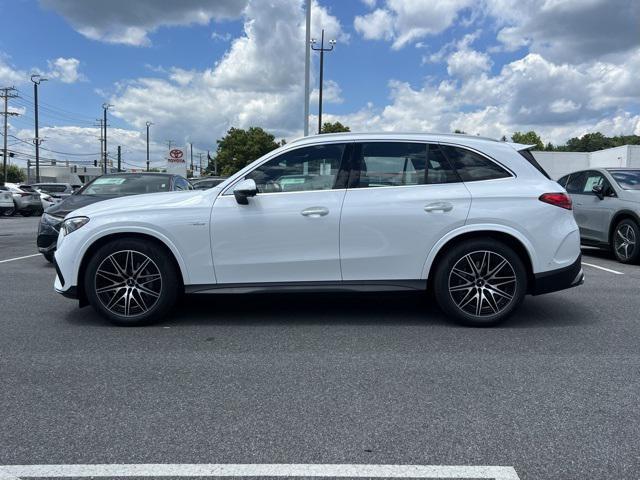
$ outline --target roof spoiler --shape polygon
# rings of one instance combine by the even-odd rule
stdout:
[[[521,151],[528,150],[535,147],[537,146],[535,144],[531,145],[527,145],[518,143],[509,142],[505,142],[517,151]]]

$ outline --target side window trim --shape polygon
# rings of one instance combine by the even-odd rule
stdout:
[[[503,170],[509,174],[511,178],[517,178],[517,175],[512,169],[484,153],[477,150],[471,147],[454,143],[438,141],[439,142],[434,142],[440,145],[449,146],[462,149],[467,150],[476,154],[493,163]],[[478,182],[494,181],[499,180],[504,180],[510,177],[506,177],[504,178],[492,179],[463,181],[463,183]],[[445,152],[445,157],[447,157]]]

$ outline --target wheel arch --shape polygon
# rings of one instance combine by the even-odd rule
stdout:
[[[152,243],[164,250],[165,252],[173,262],[178,274],[178,280],[181,288],[184,288],[186,278],[188,279],[185,265],[174,246],[164,239],[150,233],[137,231],[130,231],[126,232],[116,232],[108,233],[92,240],[84,250],[78,269],[76,277],[76,283],[80,305],[83,306],[89,304],[84,289],[84,277],[90,259],[97,250],[111,241],[121,239],[141,239]]]
[[[610,223],[608,235],[608,243],[611,248],[613,248],[613,237],[615,228],[619,222],[625,219],[630,219],[634,221],[640,228],[640,217],[634,211],[625,209],[626,210],[621,210],[615,213]]]
[[[504,243],[513,249],[522,261],[527,272],[527,279],[530,286],[534,284],[534,267],[536,259],[534,251],[532,246],[522,235],[506,229],[481,227],[469,230],[454,232],[444,238],[437,244],[432,249],[425,263],[423,274],[429,285],[428,279],[440,260],[449,249],[460,243],[471,239],[490,238],[500,241]]]

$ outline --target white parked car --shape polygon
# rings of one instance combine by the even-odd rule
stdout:
[[[12,194],[14,202],[15,210],[16,211],[23,216],[30,216],[34,214],[38,214],[42,212],[43,206],[40,193],[36,191],[32,190],[31,191],[23,189],[19,184],[6,182],[5,186]],[[15,211],[6,211],[4,215],[13,215]]]
[[[11,191],[7,187],[0,185],[0,215],[4,215],[6,213],[14,211],[15,207]]]
[[[120,325],[137,325],[158,320],[169,311],[179,293],[214,293],[340,289],[363,291],[418,290],[432,289],[441,308],[451,317],[470,325],[493,325],[516,310],[526,294],[542,294],[583,283],[578,229],[571,210],[571,202],[563,188],[549,178],[524,146],[470,136],[417,134],[351,134],[318,135],[295,140],[259,159],[210,190],[161,193],[109,200],[75,210],[63,223],[57,242],[55,290],[90,305],[110,320]]]

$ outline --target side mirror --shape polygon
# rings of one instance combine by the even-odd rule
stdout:
[[[605,199],[604,198],[604,191],[602,186],[600,185],[594,185],[592,188],[592,192],[601,200]]]
[[[237,184],[234,188],[233,192],[236,200],[238,204],[243,205],[248,205],[248,197],[254,197],[258,192],[257,187],[255,181],[252,179],[245,179]]]

